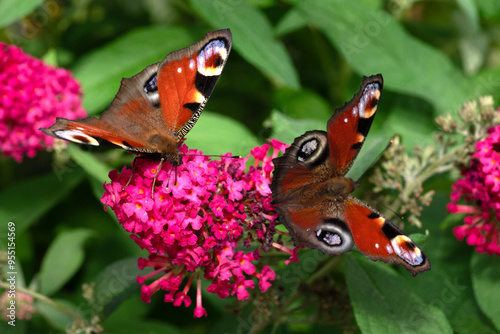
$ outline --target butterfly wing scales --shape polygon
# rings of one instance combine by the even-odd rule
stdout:
[[[355,243],[360,252],[371,259],[386,262],[392,262],[404,266],[407,270],[411,271],[414,276],[419,273],[430,269],[430,263],[428,259],[416,244],[390,221],[361,201],[351,196],[345,201],[345,212],[344,216],[353,237]]]
[[[273,203],[278,204],[297,197],[297,192],[300,192],[304,187],[317,181],[315,173],[312,173],[310,168],[304,165],[295,164],[288,159],[289,153],[288,149],[282,157],[273,159],[274,169],[274,173],[272,181],[271,188],[273,191]],[[278,170],[283,171],[279,173],[275,172]]]
[[[216,84],[225,65],[232,46],[232,37],[229,28],[209,33],[200,41],[189,47],[171,53],[160,63],[157,81],[160,99],[160,103],[163,107],[163,116],[170,132],[174,133],[178,141],[192,128],[199,117]]]
[[[313,207],[302,206],[297,203],[289,203],[286,205],[278,205],[276,209],[279,215],[281,221],[285,225],[292,236],[296,246],[304,245],[310,247],[317,248],[318,245],[314,243],[313,235],[317,226],[321,221],[321,215],[317,208]]]
[[[62,118],[57,118],[55,124],[46,129],[40,129],[45,133],[52,136],[79,144],[84,144],[96,146],[109,146],[122,148],[131,151],[146,153],[155,153],[155,151],[148,148],[147,143],[141,142],[128,136],[117,128],[93,117],[89,117],[84,119],[73,121]]]
[[[336,217],[340,212],[334,201],[325,194],[324,182],[330,179],[331,167],[328,160],[327,135],[325,131],[309,131],[295,139],[291,146],[287,148],[283,156],[273,159],[274,171],[271,186],[273,197],[273,203],[280,217],[280,221],[286,226],[293,238],[295,245],[305,245],[312,248],[316,248],[326,253],[333,254],[339,254],[350,245],[345,244],[342,250],[327,248],[315,236],[318,226],[327,223],[329,230],[338,230],[344,227],[332,222],[332,217]],[[304,157],[298,161],[296,157]],[[310,150],[314,151],[308,156]]]

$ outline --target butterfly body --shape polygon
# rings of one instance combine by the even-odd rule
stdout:
[[[48,135],[80,144],[86,144],[96,146],[104,145],[122,148],[153,159],[166,160],[176,167],[182,163],[182,156],[178,149],[182,139],[197,121],[221,74],[231,49],[232,39],[230,31],[226,29],[209,33],[200,41],[188,47],[168,54],[163,61],[150,65],[133,77],[122,80],[120,88],[109,108],[99,118],[91,117],[79,120],[56,119],[56,123],[49,128],[41,130]]]
[[[337,109],[327,124],[327,131],[309,131],[297,138],[281,157],[272,159],[275,167],[271,187],[273,195],[273,202],[282,222],[290,232],[296,245],[305,245],[328,254],[337,255],[348,251],[355,245],[363,254],[372,259],[387,262],[393,262],[404,266],[414,274],[430,269],[429,261],[411,239],[405,235],[393,224],[370,206],[351,195],[359,183],[344,176],[350,168],[363,144],[374,117],[383,85],[382,75],[364,78],[360,91],[344,107]]]

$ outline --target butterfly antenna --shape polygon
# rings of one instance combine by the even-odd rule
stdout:
[[[152,184],[151,193],[152,191],[151,197],[153,198],[154,193],[154,189],[156,181],[162,166],[164,161],[164,158],[161,158],[154,177]]]
[[[230,156],[214,155],[197,154],[187,154],[184,156],[196,156],[213,157],[220,157],[237,159],[242,158],[242,156],[236,155]]]
[[[400,214],[393,209],[387,205],[383,203],[378,199],[373,199],[373,201],[378,203],[377,207],[382,207],[386,209],[384,210],[391,212],[395,217],[399,218],[400,221],[404,221],[405,219],[403,215],[401,214]],[[391,218],[390,220],[392,220]]]

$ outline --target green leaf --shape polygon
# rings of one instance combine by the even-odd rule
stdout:
[[[455,112],[459,105],[468,98],[471,91],[470,86],[465,77],[443,53],[411,36],[390,14],[383,10],[366,10],[358,1],[342,0],[307,0],[299,3],[296,8],[307,19],[309,23],[320,28],[353,68],[360,74],[367,75],[382,73],[384,77],[384,87],[393,91],[421,97],[431,102],[439,115],[448,112]]]
[[[236,155],[245,156],[249,154],[251,149],[260,144],[256,137],[242,124],[226,116],[208,111],[204,111],[199,119],[187,137],[186,144],[191,148],[202,150],[204,154],[209,154],[220,155],[229,152]]]
[[[22,18],[27,15],[31,12],[43,2],[43,0],[25,0],[21,1],[17,0],[0,0],[0,13],[2,13],[0,16],[0,28],[8,25]]]
[[[498,279],[500,276],[500,258],[496,256],[474,253],[471,259],[471,271],[474,293],[479,306],[483,312],[492,322],[498,331],[500,331],[500,309],[499,305],[500,295],[500,286],[498,283]]]
[[[429,234],[417,233],[411,233],[413,234],[409,234],[408,237],[421,247],[424,245],[429,238]]]
[[[473,32],[476,33],[480,31],[480,26],[478,10],[476,3],[476,1],[472,0],[457,0],[457,3],[461,9],[464,13],[468,20]]]
[[[42,261],[40,273],[40,292],[45,295],[50,295],[58,291],[77,271],[83,263],[84,255],[83,245],[87,239],[91,236],[92,231],[85,229],[73,229],[75,230],[65,231],[59,234],[52,243],[46,253]]]
[[[291,144],[295,138],[310,130],[326,130],[326,120],[310,119],[296,119],[285,115],[277,110],[273,109],[271,113],[270,124],[272,131],[271,137],[279,140],[285,143]]]
[[[372,134],[367,136],[364,144],[353,165],[346,175],[348,177],[354,180],[358,180],[366,171],[369,168],[378,160],[385,150],[391,139],[386,135],[376,135]]]
[[[174,334],[182,332],[174,325],[170,323],[176,321],[172,319],[182,319],[179,314],[170,312],[171,308],[176,312],[181,312],[185,309],[192,319],[192,310],[188,311],[184,308],[178,308],[171,305],[163,304],[161,312],[169,315],[168,319],[161,321],[155,320],[149,316],[151,309],[151,304],[144,303],[139,297],[139,293],[135,294],[125,302],[121,303],[120,307],[111,314],[103,319],[101,323],[106,333],[124,334],[133,333],[150,334],[163,333]],[[129,259],[134,263],[130,263],[137,267],[137,259]],[[116,277],[112,277],[114,285],[117,285],[116,281]],[[100,292],[107,295],[109,291],[105,290]],[[139,290],[139,285],[135,283],[137,290]],[[146,317],[149,320],[145,321]]]
[[[190,0],[191,5],[198,13],[202,17],[213,26],[219,28],[230,28],[233,35],[233,46],[244,59],[259,69],[267,76],[278,86],[285,86],[296,89],[300,87],[299,79],[288,52],[285,48],[282,42],[275,39],[273,28],[267,18],[257,9],[247,1],[220,0],[216,1],[196,0]]]
[[[40,302],[36,302],[35,306],[37,313],[41,314],[50,325],[58,329],[62,332],[66,332],[72,325],[75,320],[70,316],[54,306],[46,303]],[[75,306],[66,300],[58,299],[54,299],[54,301],[66,308],[75,311]]]
[[[492,68],[486,69],[480,72],[473,78],[474,88],[474,93],[478,96],[492,95],[495,101],[500,100],[500,89],[497,88],[500,86],[500,68]]]
[[[345,268],[347,285],[357,323],[363,333],[453,333],[452,329],[445,316],[439,308],[425,304],[411,289],[405,282],[404,278],[386,264],[373,262],[359,254],[351,253],[346,254]]]
[[[500,16],[500,2],[497,0],[482,0],[480,1],[476,1],[476,5],[481,13],[481,15],[490,20],[494,20],[499,18]]]
[[[106,332],[110,333],[119,334],[139,333],[144,334],[155,334],[159,333],[178,334],[184,333],[185,332],[172,324],[161,321],[148,319],[147,322],[141,319],[139,320],[121,319],[120,321],[106,322],[105,324]]]
[[[436,126],[433,120],[433,110],[432,105],[419,98],[406,95],[397,95],[389,101],[388,106],[382,106],[379,113],[384,114],[385,118],[376,118],[372,126],[379,133],[383,133],[391,135],[399,134],[403,143],[408,150],[412,150],[415,146],[436,145],[432,134],[436,131]],[[384,99],[384,93],[382,93],[382,99]],[[374,133],[372,128],[371,133]]]
[[[97,180],[102,184],[108,181],[108,175],[112,168],[113,167],[108,166],[95,158],[92,154],[87,151],[84,151],[79,145],[71,144],[67,148],[68,153],[74,161],[78,163],[86,172]]]
[[[69,192],[79,184],[83,179],[84,172],[78,168],[59,170],[54,167],[54,173],[44,175],[33,178],[20,181],[4,189],[0,193],[0,221],[5,222],[13,221],[16,225],[16,235],[19,235],[26,229],[36,220],[67,196]],[[3,222],[0,226],[0,235],[7,233],[7,224]]]
[[[90,185],[92,190],[92,192],[96,199],[100,200],[102,198],[104,191],[103,183],[102,181],[95,178],[92,178],[88,181],[90,181]],[[115,221],[116,217],[112,211],[113,210],[108,210],[106,211],[110,216]],[[109,180],[106,180],[106,183],[109,183]]]
[[[74,69],[74,75],[81,82],[84,95],[84,106],[91,115],[108,106],[118,91],[122,78],[134,76],[148,66],[162,60],[168,53],[188,46],[196,40],[188,30],[182,28],[153,26],[134,30],[100,49],[82,57]]]
[[[54,67],[57,67],[58,65],[58,61],[56,49],[52,48],[48,50],[43,57],[43,62]]]
[[[137,276],[147,274],[150,270],[139,270],[136,257],[115,262],[106,267],[99,275],[96,280],[96,284],[94,288],[93,309],[105,317],[112,313],[123,301],[133,294],[137,294],[140,290],[140,286],[136,281]]]
[[[306,19],[298,12],[294,10],[289,10],[281,19],[275,29],[277,35],[282,36],[302,28],[308,24]]]
[[[325,100],[321,96],[314,92],[306,89],[299,90],[295,90],[284,88],[276,91],[274,98],[274,105],[288,116],[295,118],[314,118],[326,121],[333,115],[333,110]]]
[[[21,320],[17,319],[13,322],[15,326],[9,324],[8,322],[13,321],[9,319],[8,321],[1,321],[0,324],[0,333],[5,334],[22,334],[29,333],[27,329],[28,328],[27,323],[28,325],[29,320]]]

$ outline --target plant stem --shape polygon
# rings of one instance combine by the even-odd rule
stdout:
[[[452,161],[456,155],[456,153],[459,149],[459,147],[456,147],[444,155],[438,160],[422,171],[412,182],[407,184],[403,190],[398,198],[393,202],[391,206],[398,209],[401,205],[404,199],[408,198],[413,191],[419,184],[423,184],[426,180],[435,174],[436,170],[443,166],[450,161]],[[391,212],[386,214],[386,216],[389,220],[392,219],[395,213]],[[447,167],[440,172],[443,172],[450,169],[452,167]]]
[[[90,326],[87,320],[72,310],[60,304],[46,296],[29,289],[17,286],[16,287],[16,291],[29,295],[43,302],[56,308],[65,313],[74,319],[74,320],[86,325],[86,326]],[[0,281],[0,288],[9,289],[10,285],[9,283]]]
[[[403,194],[406,198],[410,194],[417,185],[425,182],[429,178],[434,175],[435,171],[440,167],[451,161],[456,157],[456,152],[460,149],[457,147],[448,152],[448,153],[442,156],[442,158],[437,161],[424,170],[420,175],[418,175],[414,182],[403,191]]]

